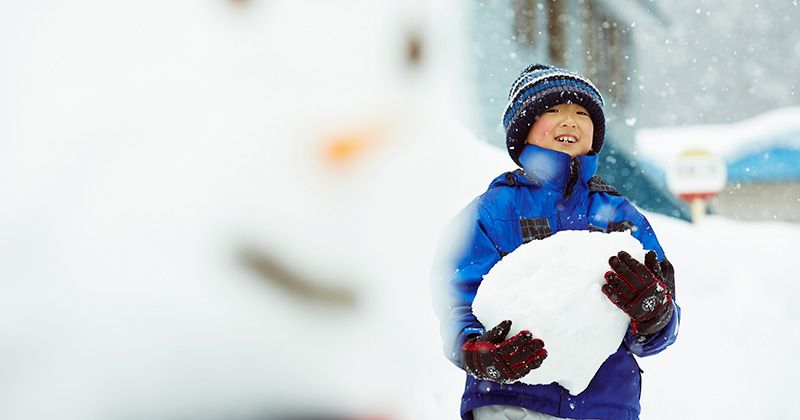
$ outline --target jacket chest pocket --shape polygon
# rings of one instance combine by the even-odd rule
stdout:
[[[604,229],[604,228],[589,224],[588,229],[591,231],[595,231],[607,233],[618,232],[623,232],[628,231],[635,232],[636,228],[634,224],[627,220],[623,220],[619,222],[608,222],[608,227]]]
[[[526,219],[520,219],[520,226],[523,242],[523,243],[527,243],[533,240],[540,240],[552,235],[553,232],[547,218],[528,218]]]

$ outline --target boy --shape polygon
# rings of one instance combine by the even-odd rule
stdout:
[[[508,152],[520,169],[500,175],[464,212],[470,215],[468,239],[446,279],[447,300],[436,303],[448,359],[468,373],[461,408],[461,418],[480,420],[570,418],[608,419],[637,419],[640,411],[641,370],[631,353],[641,357],[658,353],[675,341],[681,311],[674,302],[674,273],[648,221],[628,201],[594,175],[606,132],[602,96],[590,81],[567,70],[545,65],[532,65],[524,70],[512,86],[503,119]],[[547,361],[545,344],[526,329],[509,339],[510,321],[505,321],[487,331],[472,313],[471,305],[484,275],[502,258],[524,243],[545,238],[560,230],[629,231],[649,251],[643,264],[623,251],[611,257],[602,292],[631,318],[631,326],[618,350],[603,363],[585,391],[574,397],[558,384],[531,385],[515,381]]]

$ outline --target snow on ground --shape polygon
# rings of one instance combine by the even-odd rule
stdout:
[[[772,222],[737,222],[713,216],[696,225],[658,215],[648,215],[676,271],[677,300],[683,309],[681,330],[677,342],[661,354],[640,360],[643,370],[642,419],[705,418],[794,418],[796,409],[794,384],[800,372],[797,356],[800,352],[800,338],[797,322],[800,318],[800,310],[794,301],[800,290],[796,275],[800,265],[794,256],[794,250],[800,241],[800,225]]]

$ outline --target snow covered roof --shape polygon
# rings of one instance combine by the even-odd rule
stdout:
[[[774,110],[740,122],[729,124],[688,126],[638,130],[635,135],[635,144],[640,156],[655,161],[665,161],[673,158],[687,149],[704,149],[726,158],[732,158],[743,152],[751,151],[755,149],[764,150],[778,147],[795,148],[800,149],[800,106]]]
[[[705,150],[719,156],[727,162],[729,180],[769,181],[800,179],[800,106],[774,110],[740,122],[721,125],[703,125],[639,130],[634,137],[638,156],[656,171],[661,171],[682,153],[694,149]]]

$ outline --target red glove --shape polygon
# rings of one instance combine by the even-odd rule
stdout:
[[[632,318],[631,328],[634,333],[641,335],[648,335],[659,331],[669,323],[673,314],[674,272],[671,265],[666,259],[658,263],[655,252],[649,251],[645,258],[645,265],[639,262],[624,251],[620,251],[617,255],[610,258],[609,263],[613,271],[606,272],[605,277],[607,284],[602,286],[603,293],[616,305]]]
[[[463,345],[461,351],[461,359],[462,365],[467,372],[480,379],[491,380],[497,382],[513,382],[526,375],[531,370],[539,367],[547,355],[543,341],[539,339],[534,339],[531,333],[525,329],[510,339],[505,339],[510,330],[511,321],[507,319],[483,334],[469,339]]]

